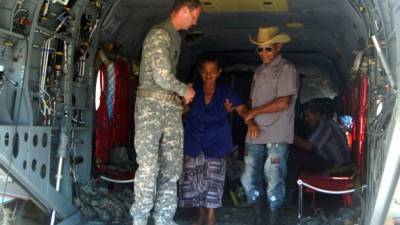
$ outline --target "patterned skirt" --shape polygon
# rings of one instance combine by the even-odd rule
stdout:
[[[185,156],[182,176],[179,182],[178,203],[180,207],[196,207],[217,208],[222,207],[222,199],[224,190],[224,186],[226,169],[226,162],[224,158],[206,158],[202,153],[199,156],[194,158],[189,156]]]

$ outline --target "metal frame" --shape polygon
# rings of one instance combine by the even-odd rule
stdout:
[[[62,33],[57,33],[52,27],[58,27],[54,18],[44,23],[39,23],[40,12],[43,4],[47,0],[23,0],[18,2],[18,6],[29,12],[29,20],[33,23],[22,33],[18,33],[12,29],[13,18],[6,18],[5,24],[11,24],[11,27],[4,27],[0,23],[0,43],[8,39],[12,41],[10,46],[6,46],[5,55],[0,56],[0,63],[8,66],[7,77],[19,83],[17,87],[7,87],[4,92],[10,105],[1,105],[10,111],[10,122],[0,124],[0,165],[7,172],[7,176],[12,176],[24,190],[28,192],[36,203],[41,207],[50,211],[54,209],[54,222],[65,224],[77,224],[81,222],[80,213],[77,207],[73,205],[72,179],[70,175],[71,168],[68,153],[73,145],[76,156],[81,156],[85,161],[74,169],[79,175],[79,182],[84,185],[90,181],[93,108],[94,108],[92,93],[93,89],[92,76],[98,40],[98,30],[93,32],[92,48],[88,50],[91,56],[87,59],[88,65],[79,72],[87,74],[86,78],[75,82],[73,78],[76,66],[73,61],[74,52],[79,40],[79,29],[81,16],[86,10],[93,9],[88,0],[78,0],[71,10],[77,19],[70,21],[69,31],[72,36]],[[64,41],[64,51],[62,65],[63,75],[60,80],[60,95],[62,99],[60,106],[56,108],[60,120],[56,123],[50,124],[41,124],[38,107],[40,98],[39,83],[39,71],[43,40],[54,38]],[[73,124],[73,112],[78,109],[82,111],[82,117],[87,123],[79,125]],[[52,2],[49,10],[54,14],[63,9],[61,5]],[[15,62],[10,61],[17,51],[24,54]],[[73,95],[77,98],[76,105],[71,104]],[[47,48],[55,47],[53,43],[48,43]],[[67,5],[68,0],[56,2]],[[57,157],[64,159],[57,165]],[[53,178],[57,175],[57,179]]]
[[[400,143],[400,115],[398,110],[400,106],[399,104],[400,96],[399,94],[397,97],[397,102],[395,108],[396,110],[393,116],[395,118],[393,122],[394,126],[392,134],[390,138],[389,147],[381,179],[379,184],[379,188],[376,196],[376,200],[373,205],[370,215],[367,219],[365,224],[375,225],[376,224],[383,224],[385,220],[390,206],[392,201],[393,196],[399,180],[400,168],[400,153],[399,149]],[[375,197],[374,195],[369,197]]]

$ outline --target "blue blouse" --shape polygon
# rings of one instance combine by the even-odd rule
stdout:
[[[196,94],[190,106],[190,111],[185,125],[184,140],[184,149],[185,155],[196,157],[202,150],[206,157],[220,158],[231,152],[233,148],[232,134],[229,119],[229,113],[225,110],[224,103],[227,98],[235,107],[245,102],[227,85],[217,85],[213,96],[208,105],[205,105],[203,88],[201,83],[194,86]]]

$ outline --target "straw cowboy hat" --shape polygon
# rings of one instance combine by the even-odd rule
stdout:
[[[279,33],[279,29],[276,25],[272,27],[260,27],[258,30],[257,38],[255,41],[250,35],[249,38],[250,42],[257,45],[261,45],[277,43],[286,43],[290,41],[291,39],[289,35],[285,34],[281,34]]]

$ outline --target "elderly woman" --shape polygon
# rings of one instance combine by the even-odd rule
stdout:
[[[203,224],[212,225],[216,224],[215,213],[215,209],[222,206],[222,199],[224,188],[226,165],[224,157],[232,151],[233,147],[231,129],[229,121],[229,115],[230,111],[234,110],[243,118],[248,110],[242,99],[228,86],[219,84],[217,81],[222,71],[217,60],[209,58],[201,61],[199,67],[202,82],[196,83],[194,87],[196,95],[193,101],[189,106],[189,111],[185,127],[184,142],[184,154],[185,152],[183,175],[179,183],[179,205],[182,207],[199,207],[199,217],[194,220],[193,224],[198,225]],[[251,120],[248,124],[248,130],[255,138],[258,134],[258,126]]]

